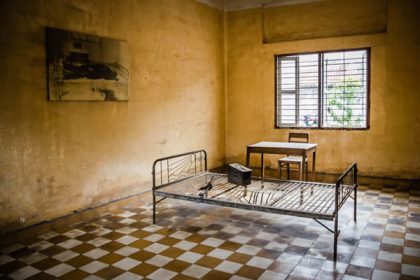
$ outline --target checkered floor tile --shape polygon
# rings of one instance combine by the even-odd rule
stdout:
[[[0,249],[0,277],[6,279],[230,279],[411,279],[420,278],[420,191],[411,190],[388,186],[361,186],[358,198],[358,223],[352,221],[352,201],[348,201],[340,213],[339,224],[341,231],[338,247],[338,262],[332,262],[333,235],[313,220],[288,216],[254,212],[167,199],[158,205],[158,222],[155,226],[151,222],[152,211],[149,198],[140,197],[138,203],[126,205],[114,213],[103,213],[99,218],[70,225],[56,227],[51,231],[17,243],[8,245]]]

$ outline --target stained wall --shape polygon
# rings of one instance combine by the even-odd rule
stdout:
[[[94,0],[82,1],[19,0],[0,2],[0,130],[0,233],[61,216],[151,189],[151,167],[155,158],[197,149],[206,149],[209,154],[210,167],[222,166],[225,161],[225,149],[223,21],[223,11],[192,0]],[[130,61],[130,100],[126,102],[47,102],[45,26],[53,27],[128,41]]]
[[[310,133],[310,141],[318,143],[317,156],[317,172],[336,173],[340,172],[353,162],[357,162],[362,175],[397,178],[420,179],[420,90],[418,84],[420,77],[420,34],[420,2],[413,0],[385,0],[387,7],[385,15],[373,15],[382,21],[386,17],[386,31],[376,32],[370,34],[346,36],[352,28],[352,21],[338,18],[333,16],[329,19],[324,16],[319,20],[323,23],[319,26],[314,13],[323,9],[315,9],[313,5],[335,5],[331,10],[341,7],[338,1],[305,1],[290,8],[286,6],[244,9],[233,11],[227,13],[227,148],[227,161],[245,162],[246,145],[260,141],[287,141],[287,134],[293,129],[275,129],[274,54],[280,54],[371,47],[371,86],[370,129],[357,131],[341,130],[302,130]],[[274,22],[287,21],[288,13],[294,24],[293,29],[296,33],[303,32],[300,39],[277,42],[273,42],[277,38],[284,40],[285,36],[273,32],[287,31],[284,26],[265,26],[271,22],[263,19],[264,13],[274,19],[279,16]],[[352,5],[345,4],[349,15],[365,15],[364,2],[355,0]],[[268,156],[265,161],[268,167],[277,168],[277,156]],[[327,30],[317,30],[330,26],[335,36],[319,38],[321,34],[327,34]],[[263,33],[268,30],[270,35],[270,43],[263,43]],[[259,166],[259,156],[251,157],[252,166]],[[340,36],[336,26],[348,25]],[[376,22],[366,19],[367,28]],[[299,39],[299,35],[285,34],[290,38],[295,37]],[[357,21],[358,26],[363,26],[363,22]],[[364,16],[357,19],[363,20]]]

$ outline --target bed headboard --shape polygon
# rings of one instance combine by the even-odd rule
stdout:
[[[207,154],[205,150],[199,150],[190,152],[157,159],[153,164],[153,168],[152,172],[153,178],[153,190],[158,188],[166,185],[172,183],[191,177],[199,173],[207,171]]]

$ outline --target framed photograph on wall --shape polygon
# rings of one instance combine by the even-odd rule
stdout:
[[[127,101],[129,98],[129,71],[128,42],[119,40],[106,38],[97,36],[47,27],[46,30],[46,42],[48,77],[48,99],[51,101]]]

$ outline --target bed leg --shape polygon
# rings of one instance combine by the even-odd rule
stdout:
[[[156,224],[156,197],[153,191],[153,224]]]
[[[338,230],[338,212],[337,210],[337,214],[335,218],[334,231],[334,246],[333,259],[335,263],[337,260],[337,243],[339,231]]]
[[[354,189],[354,222],[358,221],[357,220],[357,185]]]

